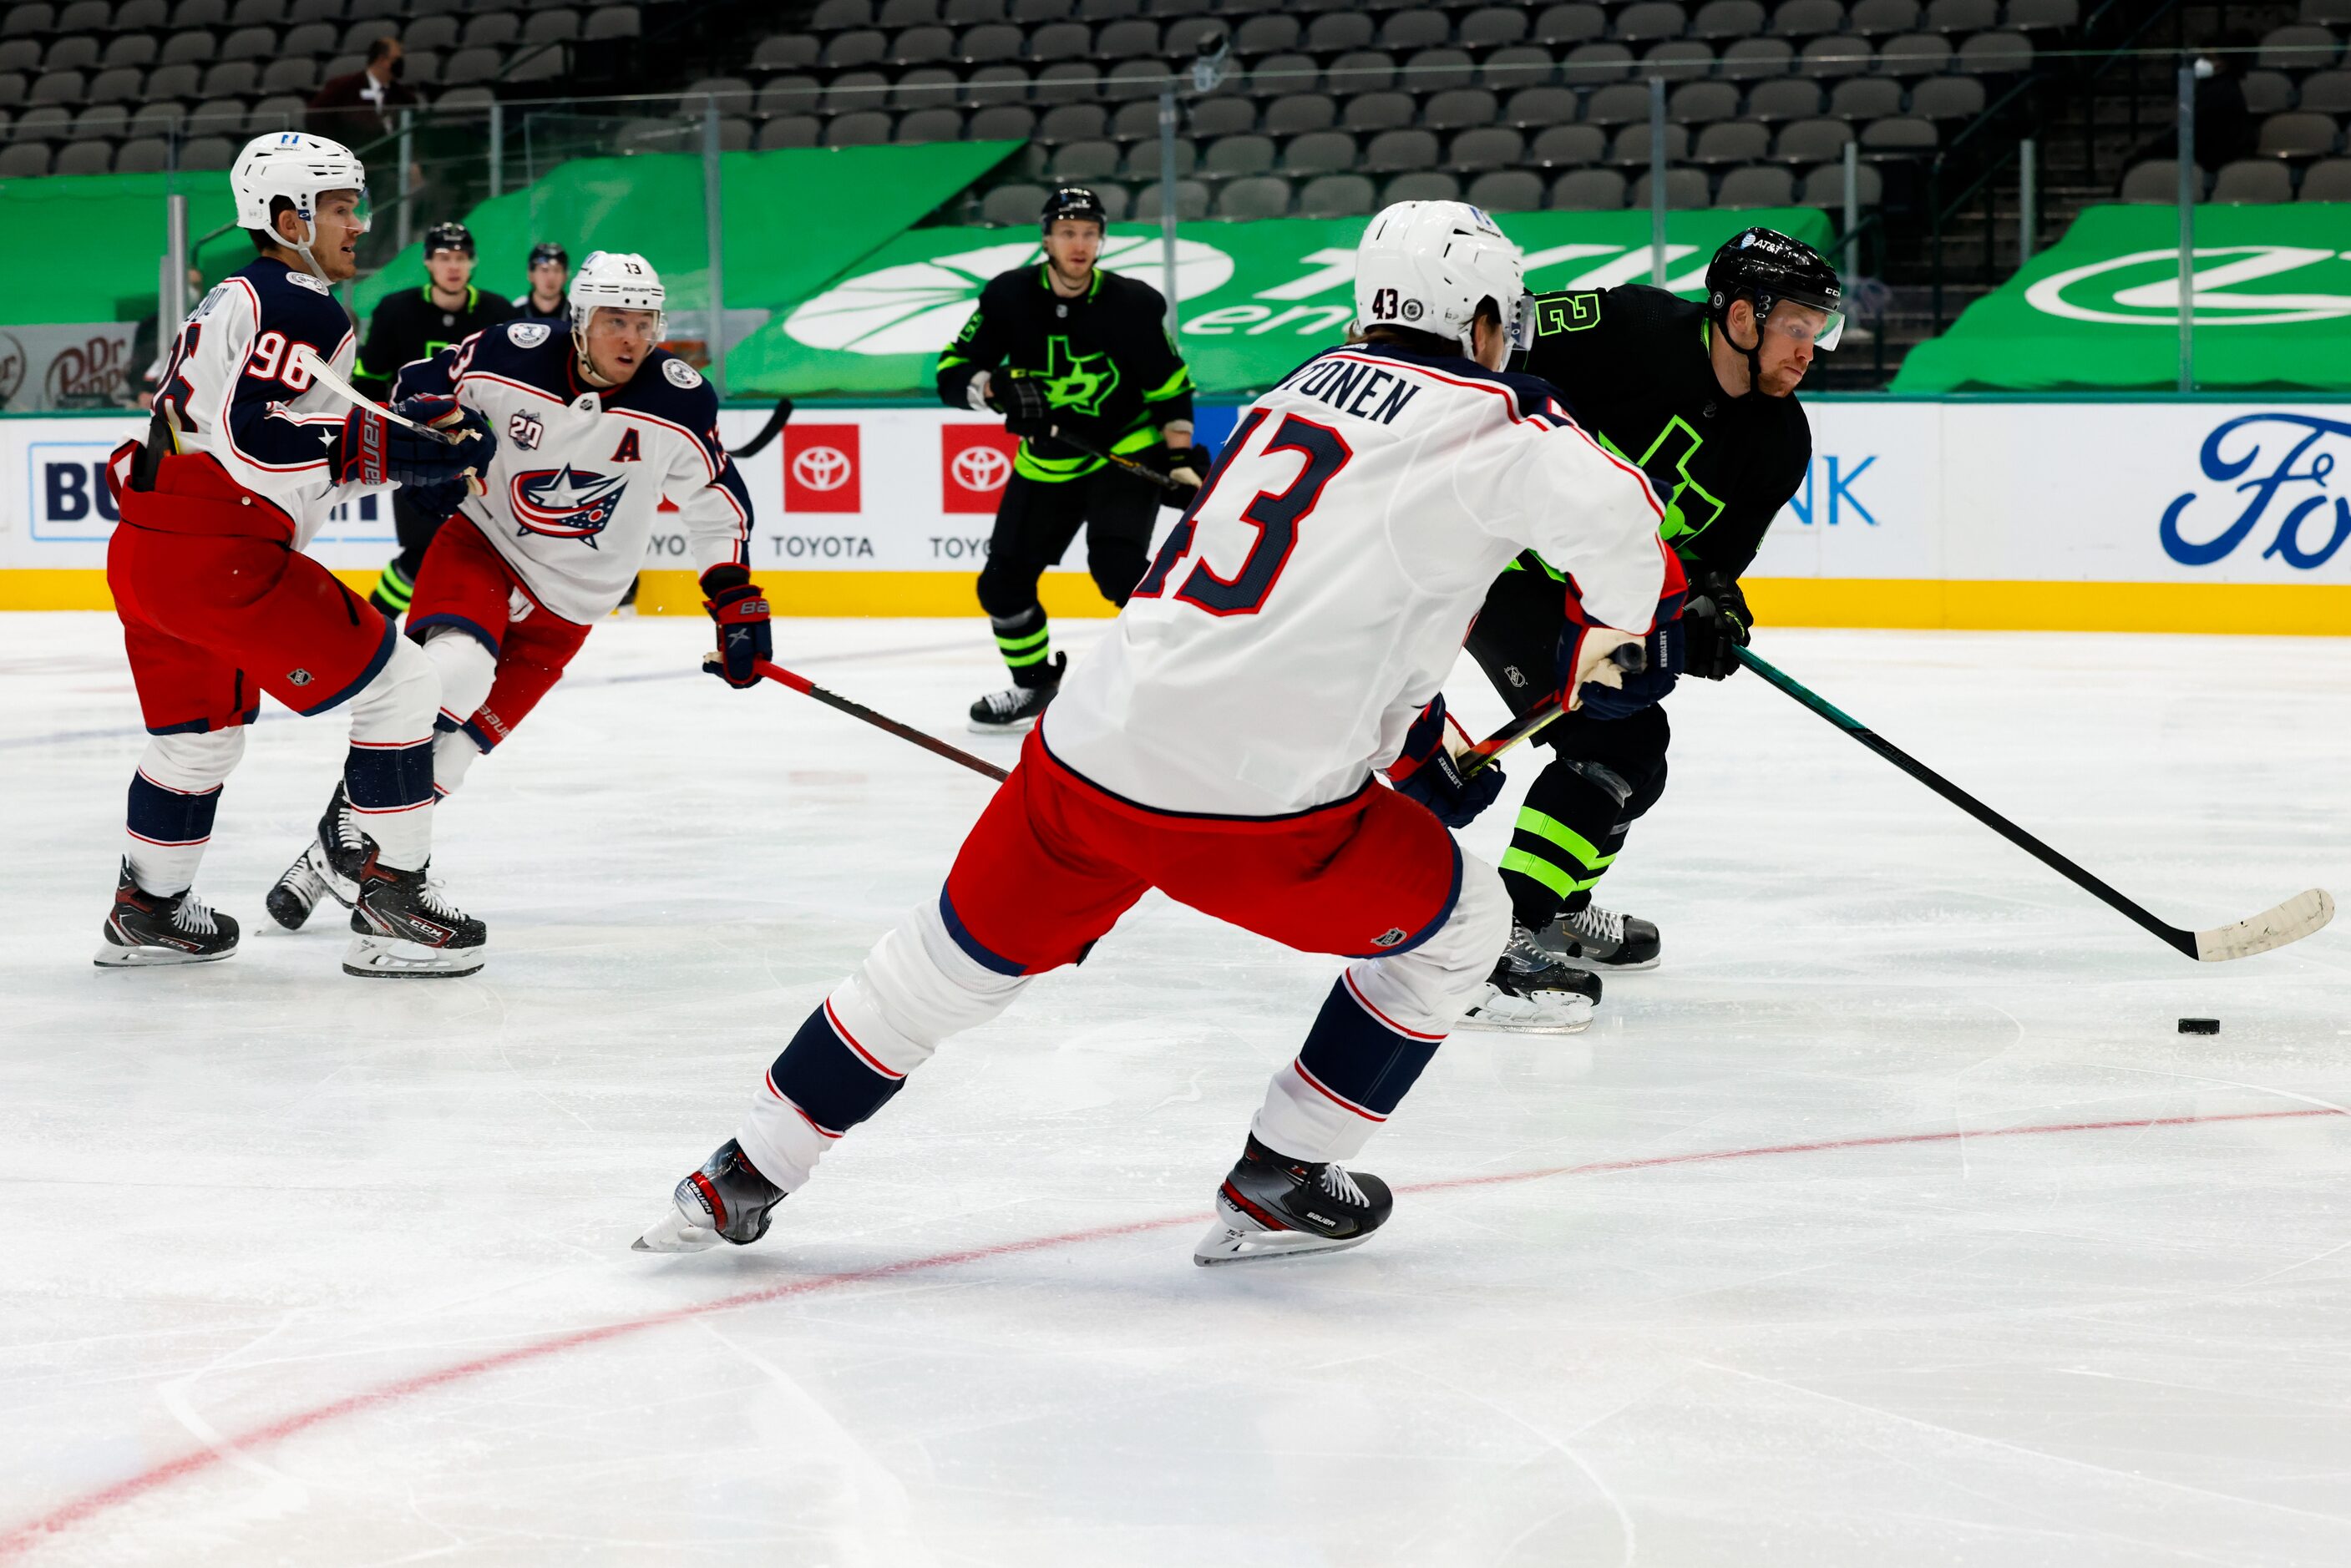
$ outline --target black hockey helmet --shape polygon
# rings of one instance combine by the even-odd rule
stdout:
[[[560,244],[550,241],[544,241],[534,245],[529,254],[528,266],[534,268],[545,263],[552,263],[565,266],[568,270],[569,265],[568,252]]]
[[[1107,210],[1096,193],[1090,189],[1078,186],[1062,186],[1052,192],[1045,202],[1040,216],[1040,229],[1049,233],[1056,220],[1091,221],[1107,230]]]
[[[475,243],[468,228],[460,222],[444,222],[434,225],[426,231],[423,241],[423,254],[428,257],[440,251],[454,251],[471,258],[476,254]]]
[[[1743,230],[1719,248],[1705,275],[1708,313],[1719,325],[1725,324],[1733,301],[1743,296],[1752,303],[1759,323],[1782,300],[1823,311],[1828,317],[1814,342],[1820,350],[1834,349],[1843,327],[1842,286],[1836,270],[1811,246],[1778,231],[1758,226]]]

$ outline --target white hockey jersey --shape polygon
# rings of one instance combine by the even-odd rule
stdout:
[[[258,258],[209,291],[183,323],[162,374],[156,400],[172,405],[182,431],[181,450],[211,454],[235,483],[278,505],[296,521],[295,548],[306,546],[333,506],[381,486],[335,483],[330,448],[350,408],[340,397],[316,387],[308,372],[295,362],[294,346],[306,345],[338,371],[350,373],[356,342],[349,317],[319,279],[275,259]]]
[[[538,603],[558,617],[585,625],[611,612],[640,569],[662,501],[674,503],[687,533],[697,573],[728,561],[746,565],[752,509],[747,491],[717,435],[717,398],[707,380],[684,361],[658,348],[626,385],[601,391],[580,379],[569,331],[545,321],[516,321],[495,326],[400,371],[395,395],[451,394],[485,414],[499,444],[481,497],[466,496],[459,514],[485,535]]]
[[[1107,639],[1075,660],[1041,722],[1041,739],[1054,757],[1102,788],[1149,807],[1186,814],[1254,817],[1286,815],[1347,797],[1398,756],[1407,730],[1450,671],[1490,584],[1518,553],[1531,546],[1574,577],[1587,616],[1630,632],[1648,630],[1667,576],[1659,503],[1646,477],[1576,428],[1542,381],[1385,345],[1338,348],[1306,363],[1249,408],[1201,493],[1164,545]]]

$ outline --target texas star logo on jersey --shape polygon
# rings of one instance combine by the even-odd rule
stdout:
[[[520,536],[533,533],[553,537],[577,539],[595,549],[597,536],[612,522],[625,488],[626,478],[577,471],[568,464],[558,470],[517,472],[509,483],[509,496]]]

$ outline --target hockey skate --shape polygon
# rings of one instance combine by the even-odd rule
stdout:
[[[681,1179],[674,1192],[674,1207],[633,1242],[632,1250],[653,1252],[691,1252],[707,1250],[721,1240],[746,1246],[767,1233],[774,1207],[788,1195],[765,1179],[745,1157],[737,1141],[731,1139],[718,1148],[702,1167]]]
[[[344,973],[365,978],[457,978],[478,972],[486,957],[485,923],[456,909],[428,876],[429,866],[408,872],[381,866],[371,840],[368,857],[358,877],[358,894],[350,920],[353,938],[343,958]]]
[[[1580,1032],[1589,1025],[1602,992],[1599,976],[1567,962],[1541,941],[1537,933],[1514,924],[1510,938],[1481,994],[1459,1021],[1459,1027],[1506,1032],[1560,1034]]]
[[[1657,926],[1646,920],[1609,910],[1587,901],[1582,909],[1562,914],[1541,935],[1541,943],[1563,962],[1576,968],[1596,971],[1617,972],[1653,970],[1660,963],[1661,940]]]
[[[357,872],[366,860],[366,841],[349,815],[343,784],[338,783],[314,837],[266,896],[265,908],[277,924],[288,930],[300,929],[325,895],[349,909],[358,898]]]
[[[210,962],[229,957],[236,949],[240,930],[235,919],[209,909],[188,891],[168,896],[149,893],[136,886],[127,859],[120,866],[113,905],[102,929],[104,940],[92,960],[97,966],[126,968]]]
[[[971,705],[968,715],[968,729],[977,733],[1021,733],[1032,729],[1056,693],[1062,670],[1066,668],[1066,654],[1057,654],[1051,664],[1038,670],[1036,684],[1021,684],[981,697]]]
[[[1343,1250],[1359,1245],[1385,1222],[1394,1205],[1390,1188],[1375,1175],[1351,1173],[1333,1162],[1292,1161],[1249,1136],[1243,1155],[1217,1191],[1216,1221],[1195,1247],[1196,1264],[1212,1266],[1271,1257]]]

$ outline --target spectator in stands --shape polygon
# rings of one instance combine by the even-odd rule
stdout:
[[[403,49],[398,38],[385,36],[372,42],[363,69],[327,80],[308,102],[306,127],[312,134],[329,138],[357,149],[397,130],[399,109],[419,102],[417,91],[402,82]]]
[[[2248,36],[2233,35],[2224,37],[2220,46],[2200,55],[2194,64],[2197,76],[2194,98],[2196,161],[2207,171],[2216,171],[2237,160],[2253,156],[2257,142],[2257,124],[2243,90],[2243,73],[2255,50],[2254,41]]]

